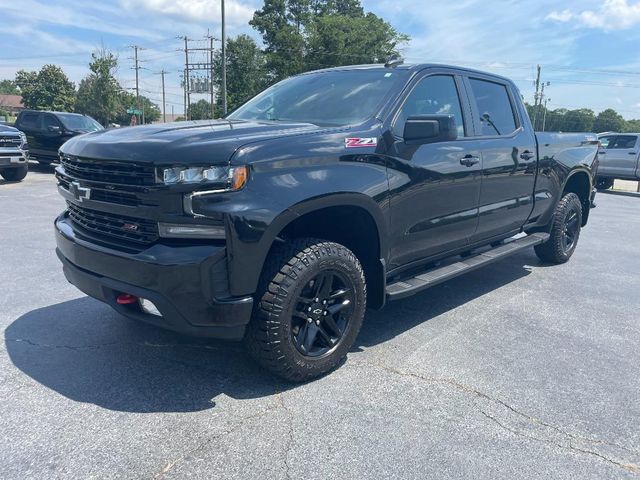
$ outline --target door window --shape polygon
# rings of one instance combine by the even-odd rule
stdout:
[[[23,128],[33,130],[38,128],[38,113],[26,113],[21,116],[20,121],[20,127]]]
[[[607,137],[603,137],[599,138],[600,144],[601,144],[601,148],[608,149],[610,144],[611,146],[614,142],[615,138],[614,136],[605,136]]]
[[[480,118],[481,129],[480,136],[509,135],[515,131],[517,127],[516,119],[506,86],[498,83],[473,78],[469,78],[469,82],[471,86],[473,99],[475,101]]]
[[[455,83],[454,77],[449,75],[434,75],[425,78],[420,81],[410,93],[403,105],[394,126],[394,133],[398,136],[402,136],[406,121],[410,116],[440,114],[449,114],[454,116],[459,138],[465,135],[464,123],[459,95]]]
[[[630,135],[620,135],[615,138],[615,141],[610,142],[606,148],[609,149],[630,149],[634,148],[637,138],[636,136]]]
[[[43,128],[45,131],[49,131],[49,127],[55,126],[56,127],[60,127],[60,123],[59,122],[54,116],[50,114],[46,114],[44,117],[43,122]]]

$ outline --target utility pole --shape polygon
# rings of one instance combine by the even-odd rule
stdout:
[[[163,122],[167,123],[166,122],[166,109],[165,88],[165,74],[170,73],[162,69],[159,73],[156,73],[161,75],[162,97],[162,108]]]
[[[221,49],[222,63],[222,99],[223,115],[227,115],[227,95],[226,72],[226,42],[225,19],[225,0],[221,0],[221,12],[222,16],[221,31],[221,37],[222,45]]]
[[[534,106],[534,110],[533,127],[535,131],[538,109],[539,95],[540,83],[541,67],[538,63],[537,68],[537,74],[535,82]]]
[[[139,71],[141,67],[139,66],[138,51],[143,49],[137,45],[130,45],[129,47],[134,49],[134,55],[133,59],[134,61],[135,79],[136,104],[136,109],[140,110],[139,91]],[[144,118],[143,121],[144,123]]]
[[[181,37],[184,41],[185,65],[184,82],[185,94],[184,92],[185,106],[185,119],[189,121],[190,113],[189,115],[190,99],[190,89],[189,66],[189,59],[188,55],[189,51],[188,44],[188,38],[185,34],[185,36]]]
[[[214,93],[214,87],[213,83],[214,77],[214,45],[213,47],[214,40],[214,36],[209,36],[210,44],[210,75],[209,73],[210,79],[209,84],[210,92],[211,114],[211,119],[215,118]]]
[[[543,105],[543,101],[545,97],[544,91],[545,87],[550,85],[550,82],[546,81],[548,82],[541,82],[541,88],[540,92],[537,106],[535,110],[534,117],[535,120],[539,115],[539,111],[540,109]],[[536,127],[536,123],[534,119],[534,129],[534,131]],[[546,105],[545,103],[545,107],[546,109]]]
[[[545,130],[546,123],[547,107],[547,103],[551,101],[551,99],[547,98],[544,101],[544,111],[543,115],[542,132],[546,131]]]

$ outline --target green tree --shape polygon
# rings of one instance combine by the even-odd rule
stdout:
[[[119,98],[121,88],[115,78],[114,74],[117,68],[118,61],[115,55],[105,50],[100,51],[92,54],[92,60],[89,66],[91,73],[81,81],[78,90],[76,112],[88,114],[104,125],[106,125],[115,118],[119,107]]]
[[[265,46],[266,66],[272,80],[278,80],[304,71],[326,67],[357,63],[379,62],[391,55],[399,53],[398,48],[409,40],[408,36],[397,32],[390,24],[372,13],[365,13],[360,0],[265,0],[263,8],[256,11],[250,23],[262,36]]]
[[[141,95],[137,100],[135,95],[125,90],[118,91],[117,110],[111,122],[123,125],[129,125],[133,114],[127,113],[128,108],[138,109],[144,112],[144,115],[139,115],[139,123],[151,123],[158,120],[161,115],[160,108],[147,97]]]
[[[20,94],[20,91],[13,80],[5,79],[0,81],[0,94],[9,95],[16,95]]]
[[[613,109],[609,108],[599,113],[596,118],[592,129],[597,133],[612,131],[615,132],[622,132],[625,128],[625,119]]]
[[[40,110],[69,111],[73,111],[75,100],[75,86],[67,77],[61,68],[55,65],[47,64],[42,67],[39,72],[21,70],[16,73],[15,84],[20,90],[23,100],[24,105],[28,108]]]
[[[214,118],[211,108],[211,103],[203,99],[201,99],[195,103],[191,103],[188,109],[188,117],[192,120],[197,120],[210,119]]]
[[[266,61],[265,56],[253,39],[247,35],[242,34],[234,38],[228,38],[226,47],[227,67],[227,96],[228,110],[233,110],[268,86],[269,80],[266,68]],[[222,99],[221,93],[221,55],[219,51],[214,58],[214,85],[219,93],[216,102],[219,111],[221,111]]]

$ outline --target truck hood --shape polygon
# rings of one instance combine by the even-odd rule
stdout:
[[[236,150],[246,144],[262,139],[326,131],[327,129],[312,124],[229,120],[208,120],[149,125],[106,130],[75,137],[66,142],[60,149],[61,153],[69,155],[95,159],[138,162],[159,165],[174,165],[200,163],[209,164],[227,164]]]

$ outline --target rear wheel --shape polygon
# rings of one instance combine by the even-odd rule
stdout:
[[[322,375],[334,369],[343,359],[353,344],[363,322],[366,304],[366,287],[363,269],[354,254],[341,244],[314,239],[297,239],[275,249],[267,260],[261,283],[260,294],[245,339],[250,354],[263,366],[275,374],[290,381],[306,381]]]
[[[596,188],[599,190],[605,190],[609,189],[613,186],[614,182],[614,179],[608,178],[598,178],[596,182]]]
[[[7,181],[19,181],[23,180],[26,176],[28,172],[28,167],[26,164],[16,168],[10,168],[0,171],[0,175]]]
[[[538,257],[545,262],[554,263],[564,263],[569,260],[576,248],[581,230],[582,220],[582,205],[578,196],[574,193],[567,193],[562,198],[556,207],[552,219],[552,227],[550,233],[550,237],[548,241],[535,247],[535,251]]]

